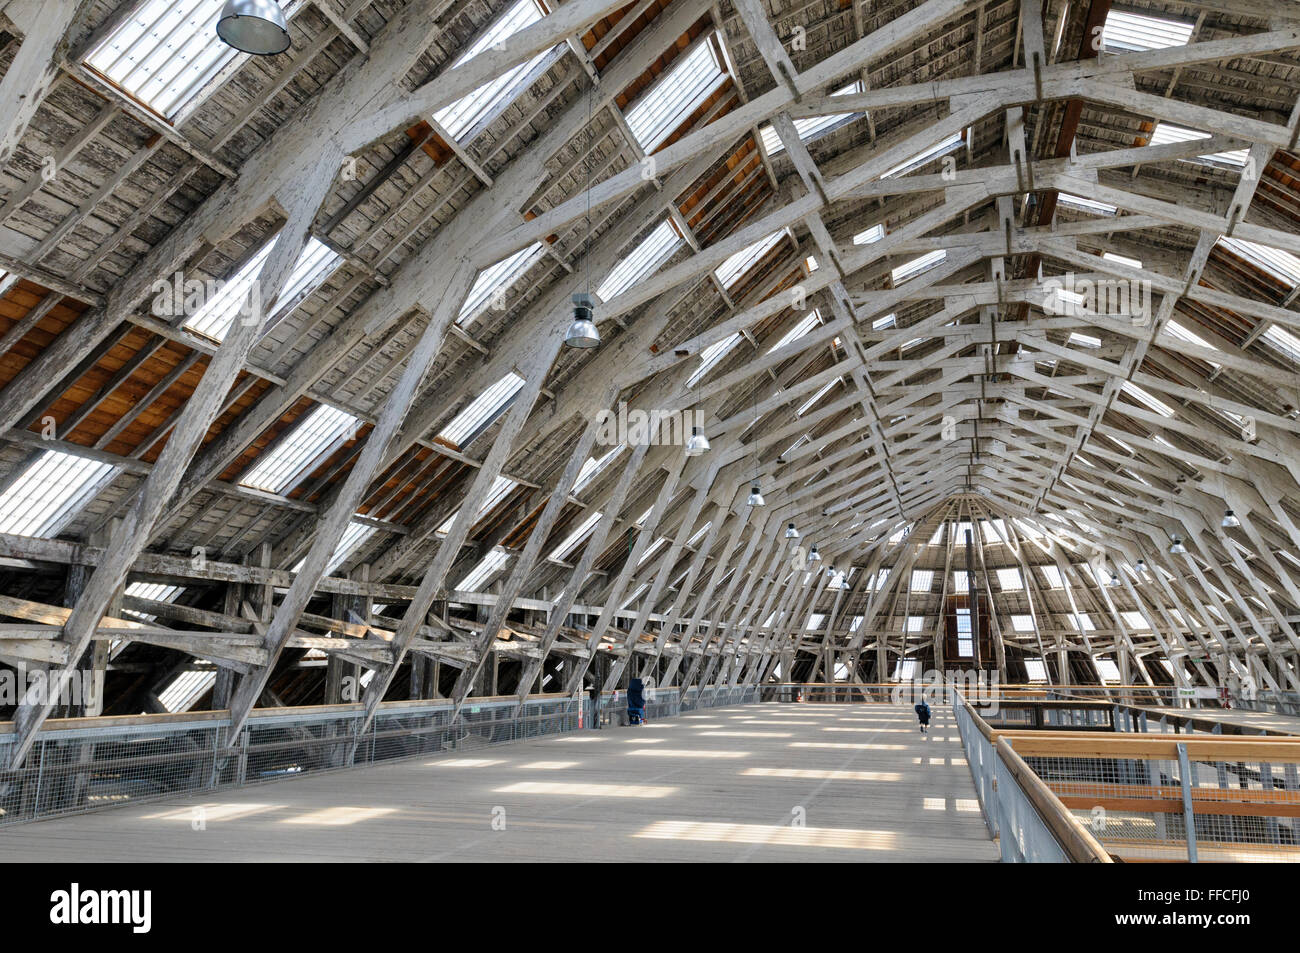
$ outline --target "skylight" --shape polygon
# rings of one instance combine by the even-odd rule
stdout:
[[[887,329],[895,326],[896,322],[896,314],[890,313],[874,320],[872,324],[872,329],[877,331]]]
[[[718,58],[711,35],[697,44],[691,52],[677,61],[625,114],[626,123],[644,151],[649,154],[666,139],[712,95],[725,81],[726,73]]]
[[[1094,662],[1098,675],[1103,683],[1116,683],[1120,682],[1121,676],[1115,660],[1098,658]]]
[[[242,317],[262,323],[263,302],[250,302],[245,312],[245,300],[261,272],[279,238],[278,234],[263,245],[229,280],[210,283],[213,293],[203,296],[201,305],[185,321],[183,326],[187,329],[218,341],[223,341],[236,318]],[[314,238],[309,238],[293,268],[278,299],[282,304],[277,314],[319,286],[337,267],[341,259],[338,254]],[[179,298],[184,294],[185,306],[188,311],[188,293],[176,288],[173,293]]]
[[[485,500],[476,513],[475,518],[477,520],[500,504],[510,492],[518,485],[515,481],[503,476],[497,476]],[[436,530],[439,535],[446,536],[460,511],[458,507]]]
[[[1295,334],[1279,325],[1272,324],[1263,332],[1262,337],[1294,363],[1300,363],[1300,340]]]
[[[175,117],[229,62],[242,55],[218,38],[213,28],[225,0],[145,0],[138,10],[107,36],[86,58],[86,64],[135,98],[165,117]]]
[[[842,378],[838,377],[823,386],[796,411],[796,416],[801,416],[811,408],[829,392],[833,387],[841,382]]]
[[[1079,332],[1071,332],[1068,339],[1069,344],[1090,348],[1099,348],[1101,345],[1101,339],[1095,336],[1086,334]]]
[[[524,378],[513,372],[509,372],[495,384],[479,395],[454,418],[450,424],[440,432],[439,436],[459,447],[464,446],[494,421],[524,384]]]
[[[1053,565],[1042,565],[1038,567],[1045,579],[1049,589],[1059,589],[1063,588],[1063,581],[1059,569]]]
[[[1300,283],[1300,259],[1288,252],[1242,239],[1227,237],[1221,237],[1217,242],[1228,251],[1274,278],[1290,290]]]
[[[1018,591],[1024,588],[1023,581],[1019,569],[1014,568],[1003,568],[997,570],[997,577],[1000,589],[1003,591]]]
[[[625,448],[621,443],[598,458],[589,458],[583,465],[575,482],[572,493],[576,494],[580,492],[587,486],[622,453]]]
[[[461,307],[456,323],[463,327],[478,317],[495,298],[501,305],[505,305],[505,294],[519,277],[543,254],[541,243],[535,243],[480,272]]]
[[[877,223],[853,236],[853,244],[860,245],[874,243],[881,240],[885,234],[885,230],[882,223]]]
[[[1063,192],[1058,194],[1058,204],[1091,214],[1106,216],[1113,216],[1117,214],[1116,206]]]
[[[1121,390],[1133,397],[1144,405],[1163,416],[1170,417],[1174,416],[1175,411],[1171,407],[1152,395],[1140,386],[1129,381],[1124,381],[1121,385]]]
[[[898,165],[881,175],[881,179],[905,175],[920,168],[933,161],[958,149],[962,145],[963,139],[961,133],[954,133],[930,148],[922,151],[912,158]]]
[[[738,332],[705,348],[700,354],[701,360],[700,365],[687,380],[687,387],[692,388],[714,367],[720,362],[739,341],[741,336]]]
[[[942,249],[936,249],[893,269],[891,274],[893,283],[896,286],[921,274],[928,270],[937,266],[946,260],[946,251]]]
[[[291,488],[321,456],[332,450],[354,433],[359,423],[358,418],[326,405],[318,405],[284,436],[258,458],[246,475],[240,480],[240,484],[278,494]]]
[[[810,117],[794,120],[793,125],[801,141],[810,141],[829,131],[835,127],[865,114],[866,113],[840,113],[830,115]],[[760,129],[763,145],[769,156],[774,156],[785,148],[779,136],[771,124],[765,124]],[[833,92],[831,96],[839,96],[861,93],[863,89],[861,79],[855,81]]]
[[[500,549],[493,549],[483,557],[477,565],[454,587],[456,591],[471,592],[479,591],[499,571],[503,568],[509,557],[505,551]]]
[[[913,570],[911,578],[911,583],[910,587],[912,592],[929,592],[932,587],[934,573],[930,570]]]
[[[955,570],[952,574],[952,582],[953,592],[959,594],[964,594],[969,592],[969,587],[970,581],[968,572],[964,570]]]
[[[1077,613],[1074,617],[1073,622],[1074,628],[1080,631],[1091,631],[1095,630],[1095,626],[1088,613]]]
[[[602,301],[607,301],[624,292],[638,281],[655,271],[682,243],[681,237],[669,221],[665,219],[634,249],[614,267],[595,292]]]
[[[602,514],[598,511],[593,511],[585,520],[562,541],[549,555],[550,560],[559,562],[567,560],[571,554],[587,537],[599,521]]]
[[[898,681],[909,681],[915,678],[917,666],[917,660],[908,658],[899,658],[896,662],[893,674],[893,680]]]
[[[1108,13],[1103,27],[1102,38],[1103,50],[1107,52],[1136,52],[1168,48],[1187,45],[1193,31],[1194,23],[1113,10]]]
[[[534,71],[551,53],[546,49],[527,62],[519,64],[457,101],[435,112],[433,118],[453,139],[459,140],[467,133],[493,118],[517,96],[527,84]],[[509,37],[542,19],[543,12],[534,0],[518,0],[508,11],[491,25],[454,63],[452,67],[459,67],[491,47],[499,47]]]
[[[906,622],[906,631],[910,633],[918,633],[923,631],[925,619],[925,616],[908,616]]]
[[[33,537],[51,538],[108,482],[116,471],[112,465],[53,450],[45,451],[14,480],[0,496],[0,532]]]
[[[1034,625],[1033,616],[1026,614],[1013,614],[1011,618],[1013,629],[1018,632],[1030,632],[1034,631]]]
[[[1156,127],[1149,141],[1150,146],[1191,141],[1210,138],[1209,133],[1177,126],[1160,121]],[[1249,150],[1242,149],[1198,156],[1194,159],[1180,160],[1187,161],[1243,167],[1247,162]]]
[[[730,289],[743,276],[777,244],[785,233],[785,229],[780,229],[729,257],[718,267],[716,274],[723,287]]]
[[[1027,678],[1029,682],[1047,682],[1047,670],[1045,664],[1042,659],[1036,659],[1026,658],[1022,660],[1025,667]]]
[[[1145,630],[1150,628],[1149,624],[1143,614],[1137,611],[1122,611],[1120,615],[1125,625],[1129,628],[1136,630]]]
[[[183,591],[182,587],[168,585],[157,583],[131,582],[124,590],[124,595],[161,602],[171,602]],[[124,609],[122,613],[148,621],[154,621],[157,616],[136,610]]]
[[[215,682],[217,672],[210,670],[192,670],[180,672],[158,695],[158,700],[166,711],[172,713],[181,713],[189,711]]]
[[[815,309],[785,333],[780,339],[767,350],[769,354],[791,343],[807,334],[821,323],[821,317],[819,311]]]

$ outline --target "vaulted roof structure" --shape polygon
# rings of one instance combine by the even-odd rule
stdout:
[[[0,8],[0,635],[0,662],[102,673],[104,690],[88,711],[28,698],[14,709],[20,759],[49,715],[230,708],[236,729],[256,706],[396,698],[569,692],[639,674],[665,684],[910,677],[915,666],[986,669],[1009,681],[1211,684],[1247,673],[1264,689],[1300,691],[1300,476],[1296,417],[1300,406],[1300,12],[1265,0],[815,0],[289,0],[290,49],[274,57],[239,54],[215,37],[216,0],[8,0]],[[565,347],[575,295],[592,294],[599,347]],[[683,445],[695,426],[711,446],[694,456]]]

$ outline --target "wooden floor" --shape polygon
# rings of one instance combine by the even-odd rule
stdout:
[[[148,802],[91,814],[39,822],[0,831],[0,861],[87,861],[995,861],[998,853],[985,828],[950,711],[936,709],[930,736],[920,735],[910,711],[889,705],[804,705],[771,703],[699,712],[643,726],[592,730],[531,742],[268,783],[208,797]]]
[[[1208,721],[1219,721],[1228,724],[1243,726],[1249,730],[1268,730],[1300,735],[1300,717],[1288,715],[1239,709],[1226,709],[1151,708],[1150,711],[1200,719]]]

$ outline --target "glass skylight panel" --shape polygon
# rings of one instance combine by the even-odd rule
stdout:
[[[954,151],[961,146],[963,139],[961,133],[954,133],[932,147],[923,151],[912,158],[898,165],[881,175],[881,179],[904,175],[916,170],[937,159]]]
[[[887,329],[895,326],[896,320],[896,314],[891,313],[873,320],[872,329],[877,331]]]
[[[1040,659],[1035,659],[1025,658],[1023,661],[1025,668],[1027,677],[1030,682],[1047,682],[1047,670],[1044,662]]]
[[[452,420],[439,436],[460,448],[494,421],[524,384],[524,378],[510,371],[495,384],[478,396]]]
[[[1137,611],[1122,611],[1120,615],[1125,625],[1129,628],[1137,630],[1143,630],[1151,628],[1142,613]]]
[[[1141,260],[1125,256],[1110,252],[1105,252],[1102,256],[1103,259],[1128,266],[1134,268],[1141,268],[1143,264]]]
[[[592,531],[600,519],[602,514],[598,511],[593,511],[585,520],[562,541],[550,554],[548,558],[557,562],[567,560],[573,551]]]
[[[809,631],[820,629],[826,620],[826,615],[821,613],[812,613],[805,628]]]
[[[133,582],[125,587],[124,595],[161,602],[171,602],[183,591],[182,587],[172,586],[156,583]],[[122,613],[147,621],[154,621],[157,616],[136,610],[124,609]]]
[[[864,615],[853,615],[851,621],[849,631],[851,633],[856,633],[860,628],[864,620]]]
[[[225,0],[146,0],[138,10],[107,36],[86,58],[86,64],[135,98],[165,117],[172,118],[226,65],[241,54],[217,37],[214,27]]]
[[[1059,589],[1063,588],[1063,581],[1059,569],[1053,565],[1043,565],[1038,567],[1040,573],[1044,576],[1048,589]]]
[[[1013,614],[1011,618],[1013,629],[1018,632],[1030,632],[1034,631],[1034,625],[1032,616],[1025,614]]]
[[[812,407],[820,400],[834,387],[841,382],[842,378],[837,377],[823,386],[796,411],[796,416],[801,416]]]
[[[1230,252],[1273,277],[1288,288],[1293,288],[1300,283],[1300,259],[1288,252],[1242,239],[1227,237],[1221,237],[1217,243]]]
[[[687,387],[692,388],[736,346],[742,336],[737,332],[705,348],[700,354],[701,360],[700,365],[687,380]]]
[[[1300,339],[1292,332],[1279,325],[1272,324],[1263,332],[1262,337],[1281,352],[1294,363],[1300,363]]]
[[[1095,630],[1095,626],[1088,613],[1077,613],[1074,617],[1073,622],[1074,628],[1079,631],[1091,631]]]
[[[625,291],[638,281],[655,271],[682,243],[681,237],[669,221],[664,220],[642,242],[615,266],[595,291],[601,301],[608,301]]]
[[[929,592],[932,587],[934,573],[930,570],[913,570],[911,578],[911,583],[910,587],[912,592]]]
[[[638,561],[637,565],[638,567],[650,559],[665,545],[670,541],[666,538],[661,536],[648,546]]]
[[[541,244],[535,243],[480,272],[461,307],[456,323],[463,327],[479,316],[499,293],[502,299],[511,286],[544,253]]]
[[[574,484],[573,493],[577,494],[592,482],[623,451],[625,445],[619,444],[598,458],[589,458],[584,463]]]
[[[891,272],[893,284],[896,286],[940,264],[946,260],[946,251],[942,249],[936,249],[895,268]]]
[[[1018,591],[1024,588],[1023,581],[1019,569],[1013,567],[1011,568],[1002,568],[997,570],[997,577],[1000,589],[1003,591]]]
[[[793,125],[800,140],[807,142],[830,130],[840,124],[863,115],[865,113],[840,113],[828,115],[803,118],[794,120]],[[780,138],[771,124],[765,124],[760,129],[763,145],[769,156],[776,155],[785,148]],[[861,80],[857,80],[830,94],[834,96],[849,95],[863,92]]]
[[[1101,339],[1095,336],[1086,334],[1079,332],[1071,332],[1068,339],[1069,344],[1090,348],[1099,348],[1101,345]]]
[[[1102,39],[1103,49],[1108,52],[1135,52],[1168,48],[1187,45],[1194,27],[1194,22],[1169,19],[1113,10],[1108,13],[1103,26]]]
[[[485,119],[490,119],[517,96],[537,66],[551,53],[546,49],[525,63],[518,64],[461,99],[435,112],[433,118],[453,139],[460,140],[463,135],[476,127]],[[466,50],[452,66],[459,67],[489,48],[500,44],[514,34],[542,19],[543,13],[534,0],[519,0]]]
[[[766,353],[770,353],[791,343],[807,334],[821,323],[820,312],[814,309],[792,328],[785,333],[778,341],[769,348]]]
[[[105,485],[116,471],[112,465],[51,449],[42,453],[0,496],[0,532],[40,538],[51,538]]]
[[[355,520],[351,520],[331,554],[324,571],[324,575],[329,576],[364,542],[373,535],[376,531],[373,527]],[[298,573],[305,562],[305,556],[292,567],[291,572]]]
[[[871,244],[880,241],[885,235],[885,230],[882,223],[877,223],[853,236],[853,245]]]
[[[508,559],[508,554],[500,549],[494,549],[483,557],[477,565],[454,587],[456,591],[469,592],[475,592],[480,590],[497,572],[503,568]]]
[[[487,497],[476,513],[476,520],[496,507],[518,483],[506,477],[498,476],[490,489]],[[437,534],[444,536],[449,532],[453,523],[460,512],[458,508],[436,530]]]
[[[1093,660],[1098,675],[1103,683],[1119,683],[1121,676],[1115,660],[1097,658]]]
[[[1149,141],[1149,145],[1159,145],[1211,138],[1209,133],[1177,126],[1160,121],[1156,127]],[[1249,150],[1242,149],[1199,156],[1194,160],[1181,160],[1184,161],[1198,161],[1242,167],[1247,163]]]
[[[918,663],[916,659],[900,658],[896,662],[893,674],[893,680],[898,681],[909,681],[915,678]]]
[[[957,594],[964,594],[969,592],[969,574],[964,570],[955,570],[952,574],[952,591]]]
[[[881,591],[887,583],[890,569],[879,569],[876,578],[870,586],[870,591],[877,592]]]
[[[644,151],[649,154],[702,105],[726,79],[726,73],[719,61],[711,37],[697,44],[693,50],[674,64],[625,114],[626,123]]]
[[[158,695],[158,700],[166,711],[172,713],[181,713],[189,711],[215,682],[217,672],[209,670],[195,670],[179,673]]]
[[[715,272],[722,286],[729,289],[769,252],[775,247],[785,233],[785,229],[779,229],[766,237],[737,252],[724,261]]]
[[[321,456],[337,446],[348,434],[354,433],[359,423],[358,418],[327,405],[318,405],[292,430],[258,458],[250,470],[240,481],[242,485],[278,494],[290,488]]]
[[[1058,195],[1058,204],[1091,214],[1105,216],[1113,216],[1117,214],[1117,206],[1063,192]]]
[[[262,315],[245,309],[262,307],[265,303],[253,302],[247,306],[245,301],[278,240],[278,235],[268,241],[228,280],[214,283],[215,293],[204,297],[200,307],[184,321],[183,327],[218,341],[223,341],[236,318],[257,319],[260,324]],[[338,254],[314,238],[310,238],[300,254],[278,299],[285,306],[313,290],[336,269],[341,260]]]
[[[711,520],[704,524],[687,542],[687,546],[692,548],[695,547],[708,531],[711,528],[712,522]]]
[[[923,631],[925,618],[924,616],[907,616],[906,631],[910,633],[918,633]]]
[[[1175,411],[1168,405],[1156,398],[1140,386],[1129,381],[1124,381],[1121,385],[1121,390],[1133,397],[1147,407],[1163,416],[1170,417],[1174,416]]]

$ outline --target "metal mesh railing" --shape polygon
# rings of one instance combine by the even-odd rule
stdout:
[[[49,722],[19,769],[0,770],[0,825],[89,811],[128,802],[255,783],[360,765],[521,741],[572,731],[592,724],[593,704],[587,699],[539,695],[520,704],[515,699],[468,700],[453,723],[451,705],[445,700],[384,704],[360,737],[361,712],[358,705],[254,712],[233,747],[226,742],[230,722],[223,711],[199,716],[148,716],[102,724],[81,718],[73,728]],[[646,718],[669,718],[684,711],[757,702],[756,687],[707,687],[680,694],[674,687],[647,691]],[[626,723],[626,695],[604,696],[599,712],[604,720]],[[0,764],[9,764],[13,735],[0,736]]]

